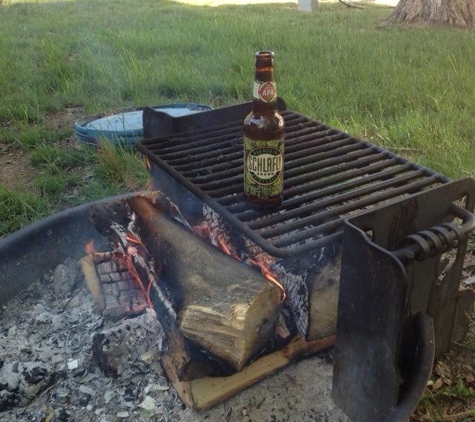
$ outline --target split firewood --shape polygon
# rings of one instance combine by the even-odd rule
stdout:
[[[149,303],[145,294],[141,289],[137,288],[137,281],[127,268],[124,262],[116,257],[114,253],[90,253],[80,261],[85,278],[86,284],[94,299],[102,315],[114,319],[122,318],[126,316],[139,314],[149,307]]]
[[[148,199],[142,196],[136,196],[128,200],[129,205],[137,215],[137,224],[142,238],[154,259],[161,261],[162,271],[178,302],[179,326],[185,336],[216,356],[231,364],[238,371],[264,347],[269,344],[279,315],[281,296],[281,290],[268,282],[261,274],[227,255],[187,229],[164,213]]]
[[[338,246],[313,251],[312,255],[296,256],[281,259],[271,256],[252,241],[239,234],[236,230],[232,229],[219,214],[206,204],[203,209],[204,220],[201,231],[203,236],[218,245],[222,239],[229,240],[231,254],[244,257],[248,256],[258,265],[269,271],[279,282],[285,292],[285,301],[282,305],[290,312],[291,318],[292,332],[297,333],[308,341],[312,341],[332,335],[336,333],[337,310],[339,289],[340,255]],[[326,255],[327,259],[321,262],[322,255]]]
[[[191,357],[189,346],[181,338],[180,333],[213,356],[239,370],[262,349],[269,344],[279,315],[281,295],[280,290],[271,284],[258,272],[223,253],[162,211],[162,198],[137,196],[121,203],[102,204],[91,209],[91,219],[98,230],[116,244],[122,244],[126,238],[135,239],[133,248],[144,249],[139,255],[149,256],[139,266],[139,279],[145,279],[144,286],[167,334],[168,349],[180,379],[191,379],[202,374],[193,365],[196,359]],[[146,261],[154,261],[153,275]],[[151,283],[147,278],[155,278]],[[131,248],[123,244],[126,250]]]
[[[88,253],[80,262],[85,278],[86,284],[94,299],[94,300],[98,307],[100,312],[101,312],[106,308],[106,304],[103,293],[101,287],[101,283],[95,268],[94,259],[92,255]]]
[[[311,355],[334,345],[335,336],[331,336],[308,342],[298,336],[286,346],[274,352],[259,358],[248,365],[241,371],[229,376],[217,377],[204,377],[190,381],[182,381],[177,378],[171,360],[166,357],[162,358],[162,364],[167,375],[182,401],[190,408],[203,410],[215,405],[264,378],[273,374],[293,362]]]
[[[332,335],[336,333],[337,314],[341,260],[341,256],[337,255],[333,260],[331,260],[310,278],[310,301],[309,328],[306,337],[308,341],[314,340]]]

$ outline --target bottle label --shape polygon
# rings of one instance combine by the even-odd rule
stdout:
[[[276,100],[277,94],[276,86],[275,82],[266,81],[268,82],[255,81],[253,91],[253,97],[264,102],[270,103]]]
[[[278,195],[282,192],[283,186],[283,164],[284,142],[280,140],[261,141],[251,140],[246,137],[244,139],[245,164],[244,187],[246,195],[262,198],[270,197]]]

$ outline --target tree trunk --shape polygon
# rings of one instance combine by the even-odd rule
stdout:
[[[441,24],[466,28],[474,27],[475,5],[475,1],[471,0],[400,0],[400,1],[392,14],[386,22],[391,23],[422,24]]]

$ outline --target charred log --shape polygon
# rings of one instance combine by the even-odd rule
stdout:
[[[161,261],[163,279],[178,299],[179,326],[183,334],[213,354],[231,364],[238,371],[269,342],[279,315],[281,292],[256,271],[232,258],[191,232],[162,212],[145,197],[137,196],[128,200],[128,204],[136,214],[141,237],[149,249],[150,254]]]
[[[281,292],[256,271],[228,256],[192,232],[169,215],[169,207],[161,196],[137,196],[128,200],[94,207],[91,211],[91,220],[99,231],[105,235],[126,254],[131,254],[134,268],[166,332],[169,352],[179,379],[191,379],[202,374],[195,366],[203,366],[203,361],[198,365],[193,365],[197,356],[190,354],[190,345],[197,343],[208,355],[228,363],[238,371],[265,346],[269,344],[279,315]]]
[[[319,351],[330,347],[334,344],[335,336],[331,336],[310,342],[306,342],[302,338],[298,337],[284,347],[253,362],[248,365],[241,371],[226,377],[204,377],[187,382],[179,380],[175,375],[175,371],[169,359],[166,358],[162,359],[163,367],[179,396],[188,407],[196,409],[206,409],[230,397],[265,377],[273,374],[296,360],[312,355]]]
[[[97,230],[111,241],[115,247],[114,253],[118,255],[122,254],[128,268],[137,280],[137,285],[146,295],[149,301],[149,306],[154,308],[163,327],[170,356],[177,371],[177,376],[183,379],[190,379],[195,373],[201,373],[196,367],[198,363],[193,363],[188,346],[178,326],[176,311],[168,293],[163,290],[162,286],[158,286],[157,266],[150,257],[145,247],[137,235],[135,221],[136,216],[125,201],[115,201],[91,207],[90,218]]]
[[[337,256],[325,265],[311,278],[309,320],[309,328],[306,337],[308,341],[326,337],[336,333],[337,314],[341,257]]]

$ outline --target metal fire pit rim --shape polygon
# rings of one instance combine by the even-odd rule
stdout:
[[[78,259],[84,255],[84,246],[87,241],[93,239],[96,246],[101,246],[104,242],[104,238],[100,235],[89,221],[89,210],[92,205],[118,200],[146,193],[144,192],[134,192],[106,198],[80,205],[55,213],[22,228],[0,240],[0,292],[0,306],[6,303],[34,282],[39,279],[69,258]]]

